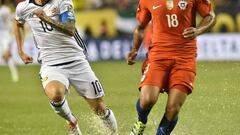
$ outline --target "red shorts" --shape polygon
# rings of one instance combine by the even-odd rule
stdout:
[[[146,68],[147,67],[149,62],[148,58],[146,58],[142,64],[142,68],[141,69],[142,75],[144,75],[144,72]]]
[[[182,59],[179,58],[175,59],[163,59],[155,61],[147,61],[148,64],[146,64],[146,60],[144,63],[142,67],[144,70],[140,84],[140,88],[145,85],[151,85],[159,87],[161,92],[168,91],[175,88],[180,90],[186,93],[191,93],[193,89],[193,84],[195,79],[196,73],[196,58],[190,59]]]

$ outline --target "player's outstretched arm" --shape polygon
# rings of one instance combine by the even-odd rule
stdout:
[[[53,27],[60,30],[65,33],[71,36],[74,36],[75,32],[75,21],[71,20],[67,21],[63,23],[52,19],[46,15],[47,14],[43,11],[44,10],[40,8],[40,9],[35,10],[33,13],[37,16],[43,21],[47,23]]]
[[[25,34],[24,24],[18,23],[17,19],[16,21],[15,19],[13,23],[13,28],[15,36],[18,49],[18,53],[22,60],[25,64],[32,63],[33,60],[34,59],[26,54],[25,53],[23,50],[23,49]]]
[[[211,11],[207,16],[203,17],[203,18],[200,23],[196,28],[192,27],[186,28],[183,33],[184,38],[189,39],[193,39],[197,36],[202,34],[207,31],[212,27],[215,25],[216,21],[216,19],[214,11]]]
[[[146,26],[144,25],[139,25],[134,29],[133,38],[133,46],[131,50],[128,54],[126,60],[128,65],[133,65],[135,63],[135,59],[138,53],[138,51],[140,47],[143,40],[144,31]]]

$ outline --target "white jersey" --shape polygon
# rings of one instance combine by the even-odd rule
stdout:
[[[49,0],[46,4],[41,6],[36,4],[33,0],[27,0],[18,4],[16,11],[16,19],[19,23],[23,23],[28,22],[31,28],[36,46],[39,50],[39,56],[38,60],[42,62],[42,64],[50,65],[54,65],[68,62],[78,60],[85,59],[85,56],[83,52],[85,48],[85,45],[83,41],[80,37],[76,30],[75,36],[70,36],[61,31],[56,29],[52,27],[48,24],[40,20],[37,16],[33,15],[33,11],[42,8],[46,14],[48,16],[57,21],[61,21],[59,15],[66,11],[69,6],[73,7],[72,0]]]

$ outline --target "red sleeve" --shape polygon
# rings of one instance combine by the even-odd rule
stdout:
[[[203,17],[208,16],[206,15],[210,15],[209,14],[212,10],[212,5],[210,1],[211,0],[196,0],[196,5],[198,13]]]
[[[147,7],[147,4],[148,0],[140,0],[139,3],[136,14],[136,17],[140,24],[147,25],[148,23],[151,19],[151,14]]]

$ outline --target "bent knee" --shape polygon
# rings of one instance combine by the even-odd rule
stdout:
[[[49,85],[48,83],[45,89],[45,92],[49,99],[55,102],[59,102],[63,100],[64,99],[65,91],[65,86],[57,81],[52,81],[54,82],[50,82]]]
[[[153,105],[157,102],[157,98],[153,98],[144,96],[144,98],[143,96],[140,100],[140,103],[144,110],[145,107],[145,109],[150,108],[153,106],[155,106]]]
[[[140,102],[142,107],[144,108],[142,109],[151,107],[157,102],[159,94],[159,88],[155,86],[145,85],[144,85],[141,90]]]

